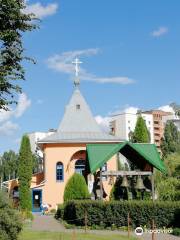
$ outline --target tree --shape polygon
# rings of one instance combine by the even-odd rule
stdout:
[[[173,122],[172,121],[168,121],[166,124],[164,131],[164,136],[162,140],[161,147],[162,153],[164,158],[165,157],[171,153],[175,153],[176,151],[180,151],[180,136],[178,132],[177,128]]]
[[[16,240],[18,239],[18,235],[22,229],[22,223],[21,218],[18,212],[14,209],[13,209],[11,204],[5,192],[0,192],[0,240]]]
[[[156,188],[158,192],[158,198],[161,200],[180,200],[180,186],[179,179],[178,179],[180,175],[180,154],[176,152],[177,153],[173,153],[169,154],[165,157],[164,156],[164,160],[167,170],[167,174],[165,175],[158,171],[155,172],[155,180]]]
[[[13,179],[17,177],[18,163],[18,153],[17,155],[14,151],[10,150],[8,152],[4,152],[1,158],[1,171],[2,177],[4,181],[7,180]]]
[[[179,105],[174,102],[169,105],[173,108],[173,109],[175,113],[176,116],[180,117],[180,105]]]
[[[77,173],[74,173],[73,175],[68,181],[65,188],[64,195],[64,201],[66,201],[78,199],[85,199],[89,197],[89,194],[87,186],[85,180],[83,176]]]
[[[24,51],[22,39],[22,33],[36,29],[37,25],[31,22],[35,19],[33,14],[26,14],[22,11],[25,7],[25,0],[0,0],[0,109],[8,110],[8,105],[16,102],[14,99],[15,94],[21,92],[20,86],[15,83],[15,80],[25,80],[25,71],[22,65],[22,61],[24,60],[31,59],[24,56]]]
[[[161,181],[160,181],[157,187],[159,198],[157,199],[164,201],[179,201],[180,199],[180,183],[178,179],[173,177],[169,177]]]
[[[32,175],[33,163],[33,159],[31,151],[30,142],[29,137],[26,135],[24,135],[22,139],[19,154],[19,166],[18,170],[19,182],[19,189],[20,205],[21,209],[26,210],[31,210],[32,204],[31,199],[31,195],[30,188]]]
[[[149,143],[150,141],[150,135],[147,128],[145,121],[141,115],[139,115],[137,119],[137,120],[134,132],[132,135],[131,140],[132,138],[132,142],[143,143]]]

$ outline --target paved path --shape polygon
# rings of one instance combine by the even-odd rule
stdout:
[[[46,215],[35,214],[34,216],[34,220],[30,228],[31,230],[36,231],[40,231],[59,232],[73,232],[73,229],[67,229],[59,222],[52,216]],[[96,234],[109,235],[115,234],[126,235],[127,237],[127,232],[119,231],[101,230],[88,230],[88,233]],[[180,240],[180,237],[178,237],[168,234],[156,234],[155,236],[155,240]],[[137,237],[134,233],[135,232],[131,233],[132,236],[136,236],[138,240],[150,240],[152,239],[151,234],[147,233],[142,235],[141,237]],[[84,232],[84,230],[82,229],[77,229],[74,231],[79,232]]]
[[[61,232],[65,231],[65,230],[64,226],[57,221],[56,220],[53,216],[49,215],[46,215],[34,214],[34,219],[32,225],[32,230],[35,231],[44,231],[57,232]]]

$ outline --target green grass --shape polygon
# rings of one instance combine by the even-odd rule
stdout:
[[[74,233],[68,233],[44,232],[38,232],[24,231],[21,235],[19,239],[20,240],[134,240],[137,238],[129,238],[125,236],[123,236],[112,234],[102,235],[96,234],[92,234],[86,233],[88,234],[82,233],[78,233],[72,234]]]

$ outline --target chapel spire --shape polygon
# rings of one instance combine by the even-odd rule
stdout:
[[[80,69],[79,66],[82,62],[76,57],[74,61],[71,63],[75,64],[75,78],[74,83],[75,87],[78,87],[80,84],[79,73]]]

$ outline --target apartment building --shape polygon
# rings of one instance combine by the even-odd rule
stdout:
[[[125,140],[129,140],[130,139],[130,135],[135,129],[136,124],[138,116],[139,115],[135,113],[125,112],[126,113],[122,113],[112,116],[112,120],[110,123],[111,133],[116,136],[120,138]],[[150,137],[151,143],[154,143],[154,131],[153,122],[153,118],[152,114],[148,113],[141,113],[142,116],[145,121],[147,128],[150,134]]]
[[[167,112],[160,110],[149,110],[151,111],[142,112],[146,114],[151,114],[153,118],[153,124],[154,138],[154,142],[159,149],[161,144],[161,139],[163,138],[164,132],[165,122],[165,118],[163,117],[167,117],[172,115],[172,113],[171,112]]]

